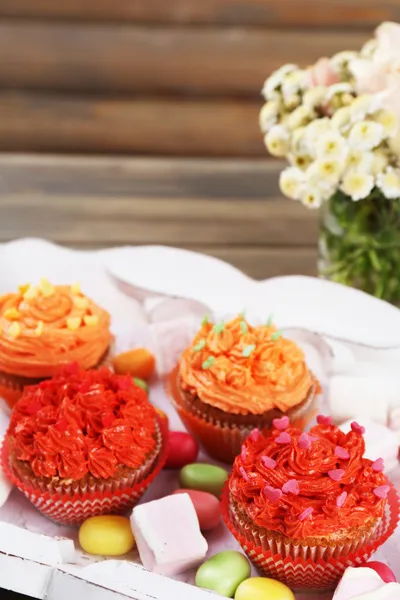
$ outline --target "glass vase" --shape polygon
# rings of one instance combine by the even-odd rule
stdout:
[[[319,275],[336,282],[357,288],[400,307],[400,199],[386,199],[379,190],[375,190],[365,199],[356,202],[338,190],[321,208],[321,214],[319,240]]]

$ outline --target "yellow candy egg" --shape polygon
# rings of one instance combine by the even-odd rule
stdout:
[[[284,584],[278,581],[272,579],[259,577],[253,577],[242,582],[237,589],[234,598],[237,600],[295,600],[295,597],[292,591]]]
[[[81,526],[79,532],[79,542],[84,551],[90,554],[110,556],[117,556],[125,554],[131,550],[135,544],[135,540],[131,528],[129,519],[121,516],[109,515],[92,517],[88,518]]]

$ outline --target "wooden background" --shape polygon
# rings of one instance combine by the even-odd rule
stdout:
[[[258,114],[261,104],[260,90],[267,75],[284,62],[311,63],[317,58],[344,49],[358,49],[380,21],[400,19],[400,0],[126,0],[0,0],[0,241],[28,235],[43,236],[71,246],[97,246],[113,244],[163,243],[197,249],[229,260],[255,277],[262,278],[281,273],[316,273],[317,215],[281,198],[276,182],[281,165],[268,159],[258,127]]]

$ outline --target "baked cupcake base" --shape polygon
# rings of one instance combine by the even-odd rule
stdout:
[[[308,590],[334,589],[346,568],[350,566],[359,566],[365,563],[370,557],[394,532],[399,521],[400,505],[399,496],[390,481],[385,481],[390,487],[387,505],[382,519],[368,531],[363,532],[354,542],[346,547],[346,543],[339,544],[308,546],[301,542],[277,535],[268,536],[268,532],[261,536],[258,527],[252,527],[248,520],[243,518],[230,498],[229,485],[225,486],[222,498],[221,508],[224,521],[247,555],[264,576],[277,579],[297,591]]]
[[[157,416],[157,446],[155,451],[145,464],[141,468],[134,470],[126,469],[121,471],[117,477],[106,480],[87,477],[77,482],[56,479],[42,478],[31,478],[28,470],[21,469],[21,465],[13,463],[8,441],[5,437],[1,451],[1,463],[4,473],[13,483],[42,514],[59,524],[79,524],[89,517],[105,514],[118,514],[135,506],[156,476],[161,470],[166,462],[167,452],[168,427],[165,420]]]
[[[188,393],[181,390],[178,383],[178,365],[170,375],[168,383],[168,393],[182,421],[191,434],[196,437],[210,456],[223,462],[231,464],[236,456],[240,454],[242,443],[255,427],[260,430],[271,427],[273,419],[280,418],[286,414],[293,425],[303,430],[317,412],[317,402],[320,389],[317,380],[313,376],[313,384],[306,398],[302,403],[285,413],[277,409],[270,410],[263,415],[233,415],[212,407],[208,407],[197,398]]]

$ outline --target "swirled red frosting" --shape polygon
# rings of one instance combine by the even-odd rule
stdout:
[[[88,474],[98,478],[106,479],[115,475],[117,467],[124,466],[134,469],[140,467],[156,446],[156,414],[143,389],[134,385],[130,376],[117,376],[106,368],[90,371],[80,370],[76,363],[65,368],[52,379],[26,388],[22,397],[13,409],[8,432],[11,450],[17,460],[27,462],[36,476],[64,478],[78,480]]]
[[[365,446],[361,431],[355,425],[353,430],[346,434],[329,423],[313,427],[308,435],[295,428],[279,429],[275,427],[264,435],[255,430],[243,444],[242,453],[235,460],[229,483],[231,497],[242,511],[259,527],[274,531],[295,539],[333,535],[338,531],[365,525],[373,518],[380,518],[383,514],[388,488],[382,469],[381,459],[374,462],[363,457]]]

